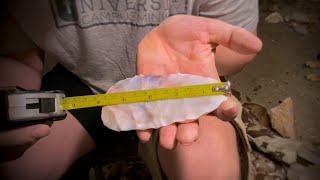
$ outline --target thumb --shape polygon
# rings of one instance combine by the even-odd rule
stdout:
[[[24,127],[22,127],[14,129],[6,130],[0,132],[0,147],[7,147],[20,145],[24,145],[31,144],[42,138],[46,136],[50,133],[50,127],[47,125],[42,124],[39,124],[30,126]]]
[[[228,121],[234,120],[234,118],[238,115],[239,111],[239,107],[242,105],[239,106],[235,100],[231,97],[228,97],[228,99],[222,103],[220,105],[217,109],[216,112],[217,117],[223,120]]]

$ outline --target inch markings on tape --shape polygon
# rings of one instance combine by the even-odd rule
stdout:
[[[231,89],[230,86],[230,82],[219,82],[217,83],[203,84],[165,88],[152,89],[131,91],[112,93],[92,95],[81,96],[67,97],[62,99],[61,106],[62,110],[68,110],[84,108],[102,106],[107,106],[112,105],[134,103],[141,102],[145,102],[170,99],[187,98],[197,97],[201,96],[224,95],[230,94]]]

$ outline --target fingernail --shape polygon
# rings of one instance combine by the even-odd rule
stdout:
[[[35,128],[32,133],[34,138],[37,139],[37,140],[42,138],[48,135],[49,135],[50,129],[47,125],[40,125],[36,127]]]

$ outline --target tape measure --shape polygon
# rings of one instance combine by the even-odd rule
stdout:
[[[29,91],[14,87],[12,88],[0,88],[0,106],[2,111],[0,111],[0,123],[14,123],[14,124],[27,122],[41,122],[45,120],[60,120],[65,118],[67,114],[66,110],[76,109],[100,106],[104,106],[142,102],[146,102],[153,101],[170,99],[189,98],[202,96],[223,95],[231,94],[230,82],[217,82],[219,83],[203,84],[165,88],[153,89],[131,91],[112,93],[92,95],[83,96],[65,97],[65,94],[61,91]]]
[[[107,106],[112,105],[134,103],[141,102],[145,102],[170,99],[187,98],[197,97],[201,96],[224,95],[230,94],[231,91],[230,82],[219,82],[217,83],[203,84],[165,88],[152,89],[121,92],[113,93],[102,94],[81,96],[68,97],[62,98],[60,105],[62,110],[68,110],[84,108],[100,106]]]

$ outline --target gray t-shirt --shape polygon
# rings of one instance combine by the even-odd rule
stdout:
[[[95,92],[103,93],[113,84],[122,79],[136,75],[136,55],[137,45],[148,32],[169,16],[177,14],[190,14],[220,19],[226,22],[243,27],[252,32],[256,28],[258,20],[258,0],[36,0],[20,1],[12,0],[8,2],[8,9],[19,25],[25,33],[35,44],[46,52],[46,61],[53,59],[64,65],[69,70],[78,76]]]

